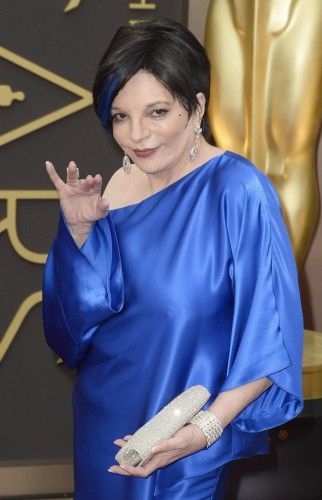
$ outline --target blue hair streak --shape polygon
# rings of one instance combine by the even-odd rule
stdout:
[[[99,101],[98,111],[99,117],[104,128],[110,131],[112,127],[112,123],[111,110],[112,102],[116,92],[119,86],[119,78],[113,75],[109,75],[105,80],[103,84],[101,93]]]

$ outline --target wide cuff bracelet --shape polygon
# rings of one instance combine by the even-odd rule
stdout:
[[[203,432],[206,438],[207,442],[207,449],[211,445],[218,439],[219,439],[222,434],[223,430],[222,426],[219,420],[212,412],[208,411],[200,410],[189,422],[189,423],[197,425]]]

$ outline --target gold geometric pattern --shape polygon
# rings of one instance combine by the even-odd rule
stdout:
[[[8,143],[44,127],[83,109],[92,104],[92,96],[91,92],[34,63],[12,52],[5,48],[0,46],[0,56],[10,62],[76,95],[81,98],[79,100],[40,117],[1,135],[0,136],[0,147]]]
[[[75,9],[78,7],[81,1],[82,0],[70,0],[64,9],[64,11],[65,13]]]
[[[14,129],[0,135],[0,147],[85,108],[92,105],[92,94],[87,90],[19,55],[5,48],[0,46],[0,57],[74,94],[79,97],[77,101],[28,122]],[[0,190],[0,200],[6,200],[6,215],[0,222],[0,234],[6,230],[11,245],[20,257],[35,264],[44,264],[48,255],[29,250],[20,240],[17,229],[17,207],[19,200],[52,200],[59,199],[56,190]],[[13,342],[23,322],[33,307],[42,301],[42,291],[36,291],[23,300],[10,322],[0,341],[0,363]],[[11,105],[13,100],[23,100],[24,94],[16,89],[12,90],[10,86],[2,84],[0,88],[0,105],[7,107]],[[129,2],[128,6],[129,10],[149,11],[157,9],[157,3],[146,0]],[[80,5],[81,0],[68,0],[63,13],[71,12]],[[144,19],[130,19],[128,24],[136,24]],[[61,362],[60,358],[57,362]]]
[[[42,301],[42,295],[41,290],[30,295],[22,302],[12,320],[2,338],[0,342],[0,364],[10,346],[14,339],[22,323],[29,312],[34,306]]]
[[[3,107],[10,107],[12,104],[14,100],[23,101],[25,98],[25,94],[21,91],[13,91],[11,87],[8,85],[0,85],[0,106]]]
[[[142,0],[139,2],[129,2],[128,6],[130,10],[146,10],[150,11],[151,10],[155,10],[157,7],[156,3],[149,3],[148,4],[146,0]],[[142,19],[138,18],[140,19],[129,19],[128,23],[131,27],[132,26],[145,20],[146,19]]]
[[[31,251],[24,246],[20,240],[18,235],[16,223],[17,205],[19,200],[52,200],[59,199],[56,190],[0,190],[0,200],[5,200],[7,206],[6,217],[0,221],[0,234],[6,230],[11,244],[19,256],[27,261],[39,264],[45,263],[47,255]],[[2,337],[0,343],[0,362],[6,354],[25,318],[32,308],[42,300],[42,295],[40,290],[29,295],[20,305],[9,325]]]
[[[58,199],[57,190],[0,190],[0,200],[5,200],[7,204],[7,216],[0,221],[0,234],[4,231],[8,232],[9,239],[13,247],[19,256],[28,261],[33,263],[44,264],[46,260],[47,255],[31,251],[24,246],[20,240],[17,231],[16,222],[17,204],[18,200],[37,200],[41,199],[50,200]]]
[[[154,3],[147,3],[147,1],[146,0],[142,0],[139,2],[133,2],[129,3],[129,9],[133,9],[148,10],[152,10],[156,9],[156,4]]]

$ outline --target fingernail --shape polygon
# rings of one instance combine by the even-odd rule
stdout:
[[[111,468],[111,467],[106,470],[109,472],[114,473],[113,469],[112,471]]]
[[[46,166],[50,164],[50,162],[49,161],[45,161],[45,164]]]

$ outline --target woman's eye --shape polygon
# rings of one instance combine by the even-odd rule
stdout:
[[[164,116],[168,111],[167,109],[159,108],[161,109],[156,109],[152,111],[151,116],[152,114],[152,117],[158,118]]]
[[[124,113],[117,113],[113,115],[112,116],[112,122],[121,122],[125,120],[126,116]]]

